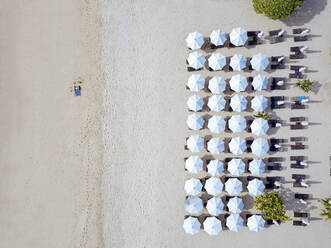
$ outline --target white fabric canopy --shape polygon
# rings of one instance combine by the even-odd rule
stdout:
[[[264,229],[265,221],[262,217],[263,216],[257,215],[253,215],[247,219],[247,225],[250,231],[258,232]]]
[[[213,115],[208,121],[208,125],[207,126],[210,131],[214,133],[220,133],[224,131],[226,123],[222,116],[217,115]]]
[[[187,140],[187,145],[188,149],[192,152],[201,152],[204,147],[204,140],[201,136],[197,135],[191,135]]]
[[[229,120],[228,125],[229,123],[229,128],[232,132],[236,133],[238,132],[242,132],[246,127],[246,120],[243,116],[239,115],[233,115]]]
[[[203,208],[203,203],[201,199],[199,197],[195,196],[188,196],[185,201],[185,208],[188,213],[193,214],[199,214]]]
[[[207,149],[210,153],[215,154],[221,154],[224,150],[225,149],[223,140],[221,138],[215,137],[213,138],[211,138],[207,143]]]
[[[228,164],[228,169],[227,169],[231,174],[232,175],[236,176],[240,176],[241,174],[245,172],[245,163],[241,160],[243,159],[231,159],[231,160]]]
[[[253,69],[255,69],[257,71],[262,71],[266,69],[269,64],[269,60],[267,56],[261,53],[258,53],[253,56],[250,62]]]
[[[193,50],[198,49],[199,49],[203,46],[204,42],[204,38],[202,34],[198,32],[190,32],[186,38],[186,42],[188,47]]]
[[[189,115],[187,119],[187,124],[190,129],[194,130],[198,130],[202,128],[203,128],[204,122],[205,122],[202,116],[196,113],[192,113],[194,114]]]
[[[207,217],[203,223],[203,225],[204,231],[205,231],[210,235],[216,235],[220,233],[222,229],[222,224],[220,220],[215,217]]]
[[[191,67],[197,70],[203,67],[206,61],[205,57],[202,53],[198,52],[193,52],[189,54],[187,61],[190,67]]]
[[[199,194],[200,192],[201,194],[202,186],[203,188],[202,184],[199,179],[193,178],[186,180],[184,187],[185,191],[186,191],[187,195],[192,195],[194,196]]]
[[[199,232],[200,230],[201,225],[199,221],[196,217],[191,217],[191,216],[187,218],[184,221],[183,227],[186,233],[193,235]]]
[[[229,212],[235,213],[235,214],[239,213],[243,210],[244,204],[242,199],[238,197],[233,197],[232,199],[231,197],[227,205],[229,210]]]
[[[208,59],[208,64],[211,69],[215,71],[218,70],[222,70],[222,69],[226,64],[226,56],[220,53],[213,53]]]
[[[218,95],[212,95],[208,100],[208,104],[207,104],[211,111],[218,112],[222,111],[225,107],[226,103],[225,99],[222,96]]]
[[[226,82],[222,77],[218,76],[215,76],[209,80],[208,87],[210,91],[214,94],[219,94],[226,90]]]
[[[256,111],[262,111],[266,109],[268,105],[268,99],[262,95],[258,95],[254,97],[251,101],[251,107]]]
[[[236,155],[238,155],[243,154],[246,149],[246,142],[243,138],[239,137],[235,137],[233,138],[232,138],[229,144],[229,146],[230,152],[231,152]]]
[[[240,27],[236,28],[234,28],[231,32],[229,36],[230,36],[230,41],[233,45],[237,46],[241,46],[245,44],[248,38],[247,35],[247,31]]]
[[[224,166],[223,162],[222,162],[218,160],[212,160],[208,163],[207,168],[208,173],[212,175],[213,176],[219,176],[224,170]]]
[[[247,61],[245,57],[243,55],[239,54],[235,54],[235,55],[231,57],[230,61],[230,65],[232,69],[236,71],[240,71],[244,69],[246,66]]]
[[[241,112],[246,109],[247,105],[247,102],[246,98],[242,95],[237,94],[235,95],[231,98],[230,105],[233,110],[233,111],[240,112]]]
[[[242,183],[239,179],[235,178],[229,178],[225,184],[225,190],[229,193],[227,194],[233,195],[237,195],[241,193],[243,189],[242,187]]]
[[[199,173],[203,168],[203,160],[198,156],[190,156],[185,162],[185,168],[186,168],[188,172],[193,173]]]
[[[223,184],[220,179],[215,177],[210,177],[212,178],[207,179],[204,187],[208,194],[215,196],[221,193],[223,189]]]
[[[218,30],[213,30],[210,35],[210,42],[216,46],[219,46],[224,45],[225,41],[227,40],[226,35],[227,34],[220,29],[216,29]]]
[[[223,212],[224,206],[224,205],[221,199],[216,197],[212,197],[214,198],[209,199],[207,203],[206,208],[210,214],[217,216],[218,215]]]
[[[248,84],[247,81],[246,77],[240,74],[239,74],[232,76],[229,83],[230,83],[230,88],[236,92],[245,91],[246,88]]]
[[[258,136],[265,135],[269,129],[268,120],[266,120],[262,118],[257,118],[255,119],[254,119],[251,125],[251,132],[256,135]]]
[[[187,107],[188,105],[189,110],[197,112],[198,111],[202,110],[204,103],[204,101],[202,97],[197,95],[193,95],[189,97],[187,103]]]
[[[249,182],[247,188],[250,194],[254,195],[255,196],[262,194],[264,192],[265,186],[263,182],[264,181],[262,181],[258,179],[254,179],[250,181]]]
[[[253,78],[252,86],[253,86],[255,90],[260,91],[267,89],[268,85],[268,80],[266,76],[259,74]]]
[[[243,219],[239,216],[241,215],[235,214],[231,214],[226,220],[226,226],[230,229],[228,230],[238,232],[243,226]]]
[[[269,145],[267,140],[263,138],[258,138],[254,140],[251,146],[252,153],[256,155],[257,156],[264,156],[269,150]]]
[[[205,79],[201,76],[203,75],[197,74],[192,74],[188,79],[187,84],[188,88],[192,91],[194,92],[198,92],[202,90],[204,88],[205,84]]]
[[[265,170],[266,165],[265,164],[263,161],[264,160],[259,159],[256,159],[252,160],[249,164],[249,170],[252,174],[253,175],[261,175]]]

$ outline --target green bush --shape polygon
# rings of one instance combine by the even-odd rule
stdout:
[[[266,120],[269,120],[269,115],[264,111],[259,111],[256,115],[252,115],[256,118],[262,118]]]
[[[320,216],[325,217],[326,217],[326,220],[331,220],[331,198],[327,198],[325,199],[317,200],[322,204],[324,208],[320,214]]]
[[[308,79],[304,79],[306,80],[298,80],[295,84],[295,86],[300,88],[302,90],[307,93],[310,91],[312,86],[313,86],[313,82]]]
[[[271,18],[272,19],[276,20],[277,19],[282,19],[286,18],[291,15],[292,12],[302,5],[305,0],[253,0],[253,6],[256,13],[264,14]]]

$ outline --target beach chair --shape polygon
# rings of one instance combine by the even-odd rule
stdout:
[[[277,36],[281,30],[282,29],[279,29],[275,30],[269,31],[269,35],[272,36]]]
[[[301,32],[305,29],[301,28],[294,28],[296,29],[292,29],[292,33],[295,34],[301,34]]]
[[[296,226],[308,226],[300,220],[293,220],[293,225]]]
[[[306,175],[302,174],[292,174],[292,179],[299,180],[301,180],[306,179]]]
[[[291,117],[290,120],[292,122],[297,122],[304,121],[307,119],[304,117]]]
[[[304,169],[305,167],[306,166],[299,164],[301,163],[291,163],[290,167],[294,169]]]
[[[296,46],[294,47],[290,47],[290,51],[292,52],[296,52],[301,51],[299,50],[303,47],[301,46]]]
[[[293,161],[302,161],[306,158],[303,156],[290,156],[290,160]]]
[[[290,55],[290,59],[304,59],[305,55],[304,57],[304,54],[300,53],[298,54],[292,54]]]
[[[284,161],[284,158],[280,157],[269,157],[268,160],[268,162],[280,162]]]
[[[285,69],[285,66],[282,64],[271,64],[270,66],[271,70],[281,69]]]
[[[296,130],[305,129],[305,126],[302,125],[298,123],[294,125],[290,125],[290,129],[292,130]]]
[[[296,193],[295,194],[295,199],[309,200],[307,199],[309,199],[309,195],[308,194]]]
[[[270,99],[272,102],[277,101],[284,101],[285,99],[285,97],[283,96],[273,96],[271,97],[270,98]]]
[[[296,142],[296,144],[294,145],[289,146],[291,147],[291,150],[301,150],[305,149],[305,146],[300,142]]]
[[[284,41],[284,40],[283,36],[277,37],[279,36],[274,36],[276,37],[271,37],[270,39],[270,43],[273,44],[279,43]]]
[[[302,79],[303,77],[302,73],[292,73],[294,74],[289,74],[289,78]]]
[[[308,213],[304,212],[294,212],[294,217],[303,218],[308,218]]]
[[[260,31],[247,31],[247,36],[249,37],[253,36],[257,36],[258,33],[259,35]]]
[[[293,104],[291,104],[291,109],[305,109],[306,107],[307,106],[298,101],[294,101],[296,102]]]
[[[271,170],[281,171],[282,167],[278,164],[275,163],[274,165],[269,165],[267,166],[267,170],[273,171]]]
[[[304,36],[295,36],[294,38],[294,42],[298,42],[307,41],[308,40],[308,36],[306,35]]]
[[[306,138],[304,137],[291,137],[290,140],[292,142],[299,142],[306,141]]]

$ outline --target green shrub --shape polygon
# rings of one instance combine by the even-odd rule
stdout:
[[[259,111],[256,115],[252,115],[256,118],[262,118],[266,120],[269,120],[269,115],[264,111]]]
[[[302,5],[305,0],[253,0],[253,6],[256,13],[264,14],[271,18],[272,19],[276,20],[277,19],[282,19],[286,18],[291,15],[292,12]]]
[[[295,86],[300,88],[302,90],[307,93],[310,91],[312,86],[313,86],[313,82],[308,79],[304,79],[306,80],[298,80],[295,84]]]
[[[317,200],[322,204],[324,208],[320,214],[320,216],[325,217],[326,217],[326,220],[331,220],[331,198],[327,198],[325,199]]]

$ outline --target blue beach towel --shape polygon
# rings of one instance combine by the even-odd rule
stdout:
[[[76,86],[75,84],[74,88],[74,92],[75,96],[81,96],[81,87],[80,86]]]

